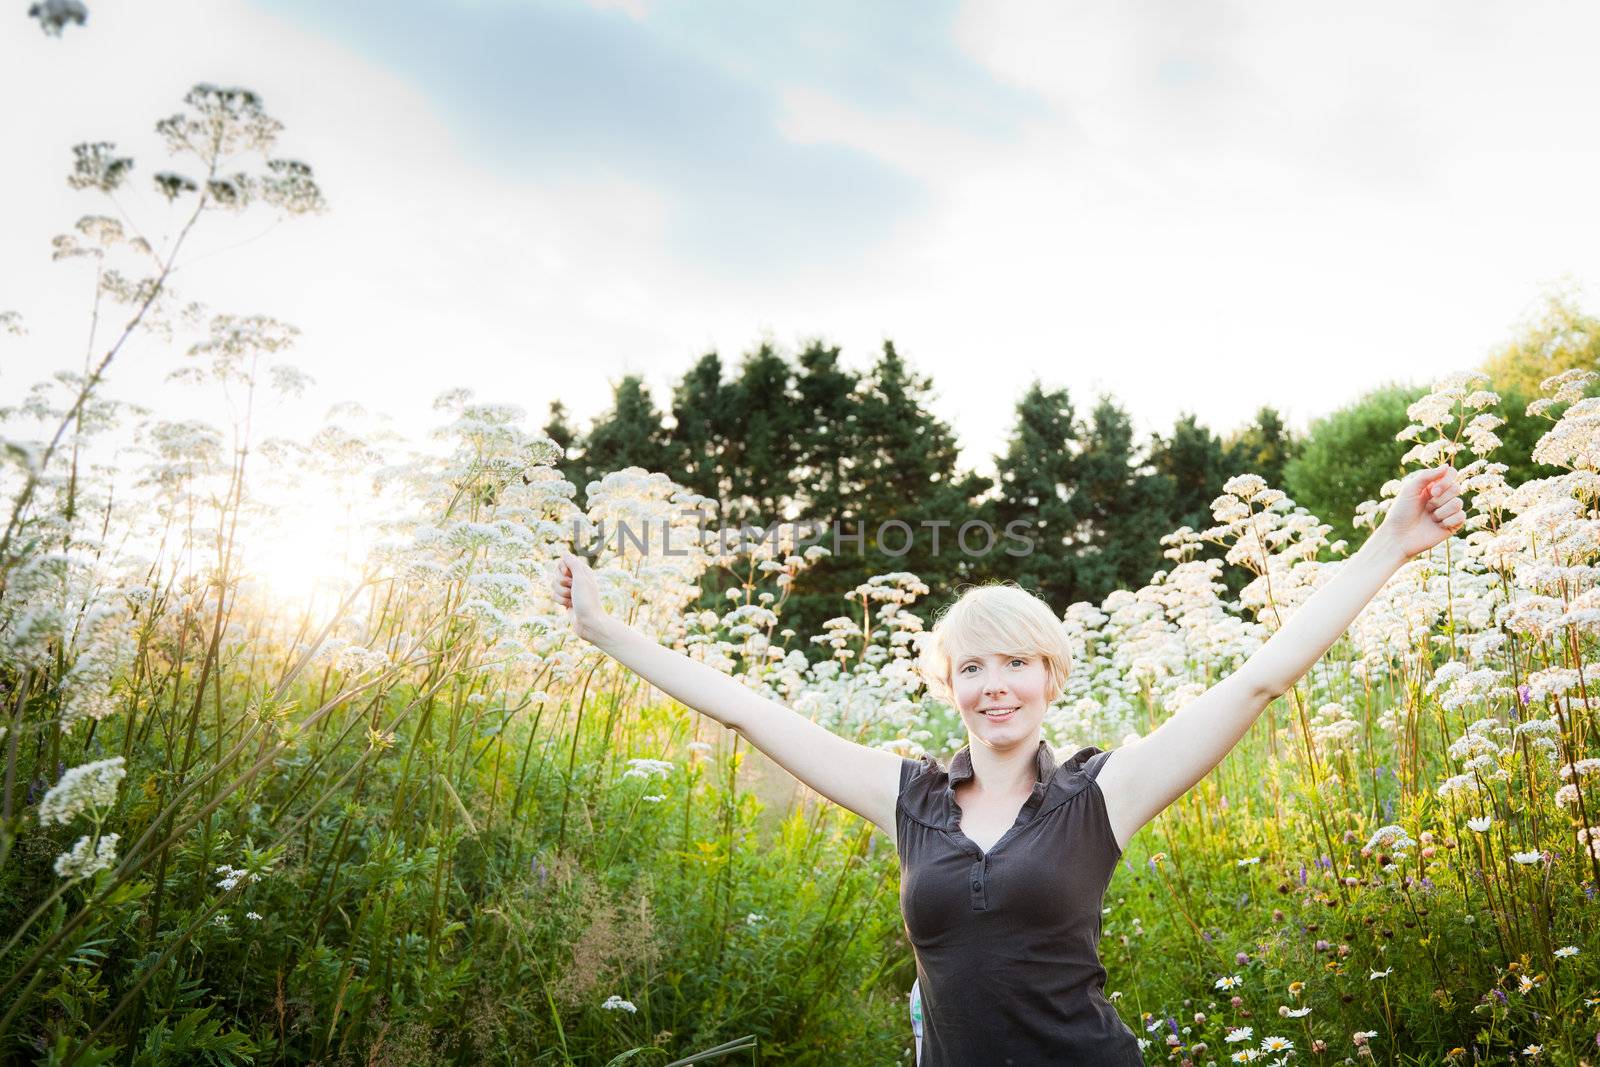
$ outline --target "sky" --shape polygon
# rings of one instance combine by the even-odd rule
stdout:
[[[50,238],[107,205],[64,184],[75,142],[110,139],[137,161],[124,209],[156,233],[174,223],[148,180],[164,163],[153,126],[199,80],[253,88],[284,127],[276,153],[309,162],[331,205],[326,215],[282,222],[251,213],[197,234],[173,285],[218,311],[276,316],[302,330],[291,358],[317,381],[308,398],[268,414],[268,425],[299,433],[334,403],[353,399],[420,433],[440,421],[430,401],[449,387],[525,407],[538,426],[556,397],[586,426],[624,373],[643,374],[661,408],[682,371],[711,349],[730,364],[765,339],[790,352],[816,337],[841,346],[847,365],[866,370],[887,338],[937,387],[933,410],[957,429],[966,466],[988,471],[1030,381],[1068,388],[1083,410],[1108,391],[1147,434],[1188,412],[1224,432],[1271,404],[1297,428],[1389,380],[1420,381],[1477,365],[1560,285],[1593,310],[1600,278],[1599,143],[1589,134],[1600,95],[1600,6],[1539,2],[1306,5],[1197,2],[789,4],[639,0],[342,0],[89,0],[89,22],[52,39],[16,11],[1,25],[0,311],[19,311],[29,334],[0,341],[0,401],[85,357],[90,285],[81,262],[51,263]],[[164,380],[183,354],[146,339],[118,359],[110,391],[180,417],[204,416],[207,399]]]

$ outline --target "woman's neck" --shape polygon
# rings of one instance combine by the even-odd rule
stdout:
[[[1004,750],[999,750],[977,742],[969,736],[969,750],[975,783],[984,794],[1009,795],[1030,790],[1038,780],[1037,757],[1042,731],[1035,731],[1030,738]]]

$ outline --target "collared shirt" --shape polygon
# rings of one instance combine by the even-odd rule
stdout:
[[[1104,893],[1120,855],[1095,777],[1109,752],[1087,746],[1059,765],[1047,744],[1041,741],[1036,759],[1037,781],[1013,824],[986,853],[962,833],[954,786],[973,777],[970,750],[962,748],[945,771],[933,758],[902,759],[897,810],[897,849],[901,863],[901,910],[915,954],[924,1016],[923,1067],[1084,1064],[1125,1067],[1144,1063],[1136,1039],[1103,995],[1106,974],[1096,952]]]

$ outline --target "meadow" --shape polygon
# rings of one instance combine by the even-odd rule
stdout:
[[[948,757],[962,742],[959,716],[926,695],[913,667],[928,589],[912,572],[881,573],[850,592],[818,634],[785,627],[784,603],[826,546],[732,530],[702,543],[694,514],[717,507],[660,472],[625,467],[579,489],[556,469],[562,450],[513,406],[448,392],[429,440],[410,440],[356,407],[341,407],[307,440],[255,439],[256,406],[305,385],[289,363],[292,326],[180,304],[166,282],[187,236],[219,217],[269,207],[290,215],[321,209],[310,167],[271,155],[279,130],[250,93],[201,85],[159,130],[188,171],[156,176],[188,220],[163,245],[111,215],[85,215],[56,251],[91,268],[95,320],[126,317],[79,373],[62,373],[4,411],[6,525],[0,540],[0,752],[0,1048],[8,1061],[48,1064],[323,1063],[910,1063],[911,955],[899,917],[894,850],[862,821],[821,802],[710,721],[670,701],[572,636],[548,589],[558,553],[620,524],[673,530],[680,554],[650,553],[624,538],[601,539],[592,561],[613,615],[864,743]],[[1600,410],[1591,370],[1552,376],[1528,412],[1550,420],[1534,457],[1563,473],[1510,485],[1495,458],[1502,400],[1470,371],[1448,378],[1409,408],[1407,467],[1459,462],[1469,517],[1464,532],[1403,568],[1301,684],[1274,704],[1224,764],[1134,840],[1107,895],[1101,951],[1113,1000],[1155,1063],[1590,1062],[1600,1053],[1600,978],[1593,943],[1600,862],[1596,720],[1589,691],[1600,624]],[[1238,475],[1211,504],[1213,525],[1164,537],[1168,566],[1142,587],[1059,607],[1077,653],[1068,689],[1045,725],[1057,748],[1112,747],[1169,717],[1258,648],[1342,562],[1329,526],[1257,476]],[[177,381],[227,424],[163,421],[104,395],[108,367],[131,342],[155,346],[193,332]],[[113,199],[131,164],[106,143],[79,147],[74,183]],[[1357,509],[1357,528],[1372,528],[1387,503],[1383,492]],[[706,607],[701,582],[717,572],[724,602]]]

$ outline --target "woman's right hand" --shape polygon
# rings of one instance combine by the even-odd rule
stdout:
[[[569,609],[571,622],[575,633],[586,640],[592,640],[606,618],[601,603],[597,580],[585,559],[565,551],[557,561],[553,589],[556,600],[563,607]]]

